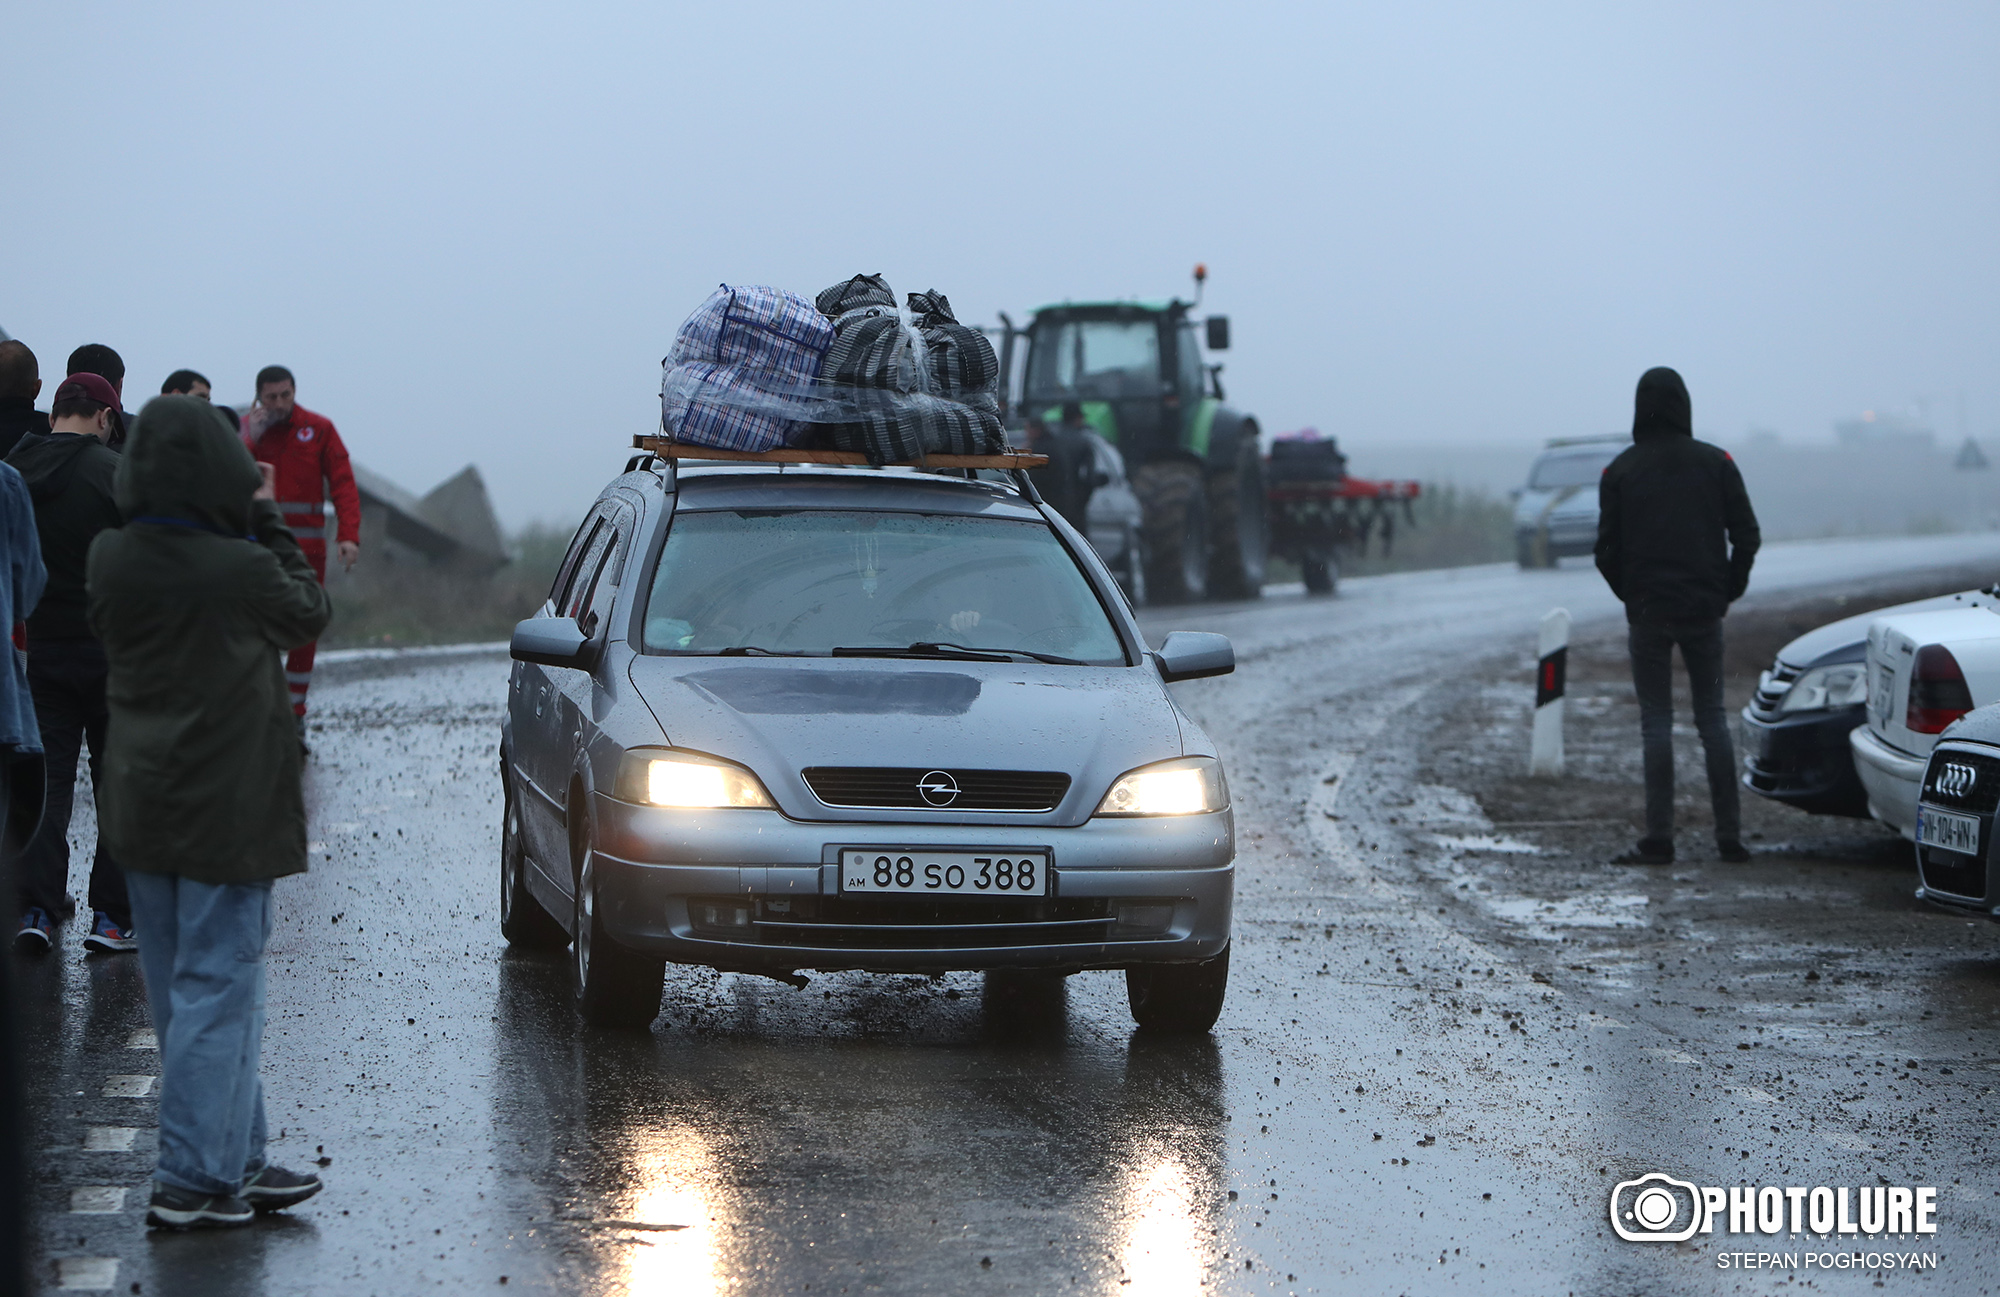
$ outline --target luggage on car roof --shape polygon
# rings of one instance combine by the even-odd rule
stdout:
[[[662,427],[678,441],[743,451],[763,451],[785,444],[804,424],[815,378],[835,333],[816,305],[799,295],[771,287],[722,285],[684,322],[662,367]]]
[[[998,361],[983,332],[958,324],[944,295],[935,291],[910,294],[905,312],[897,310],[894,294],[880,275],[857,275],[818,294],[817,307],[833,319],[835,338],[819,370],[822,389],[842,407],[842,417],[823,420],[818,430],[835,449],[861,452],[874,463],[919,459],[926,453],[1001,454],[1007,449],[997,398]]]

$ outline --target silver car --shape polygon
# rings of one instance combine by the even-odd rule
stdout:
[[[1629,435],[1551,439],[1531,469],[1526,486],[1515,490],[1514,524],[1518,565],[1523,568],[1554,567],[1562,557],[1592,554],[1597,536],[1599,513],[1598,483],[1605,468],[1631,441]]]
[[[1229,960],[1234,844],[1228,789],[1211,740],[1174,703],[1166,684],[1234,670],[1226,638],[1178,631],[1149,651],[1114,578],[1088,542],[1037,499],[1024,474],[984,481],[909,470],[737,466],[692,468],[642,459],[607,487],[573,539],[542,615],[517,627],[503,741],[502,930],[515,945],[571,948],[575,995],[584,1018],[599,1025],[646,1026],[658,1013],[667,961],[797,980],[801,969],[906,972],[985,970],[1033,982],[1087,969],[1124,969],[1133,1016],[1144,1028],[1206,1032],[1223,1005]]]

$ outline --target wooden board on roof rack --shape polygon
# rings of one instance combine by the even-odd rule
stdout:
[[[856,452],[789,448],[758,452],[738,451],[676,442],[659,435],[634,435],[633,448],[664,458],[744,463],[867,466],[866,456]],[[931,454],[921,461],[904,461],[883,467],[908,467],[994,469],[1030,469],[1044,466],[1050,461],[1046,455],[1018,453],[989,455]]]

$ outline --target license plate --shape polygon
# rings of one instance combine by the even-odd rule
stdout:
[[[1870,711],[1877,719],[1886,724],[1890,714],[1894,677],[1894,669],[1886,665],[1877,665],[1875,673],[1875,678],[1869,704]]]
[[[1978,855],[1980,828],[1978,818],[1921,807],[1919,811],[1918,838],[1919,844],[1968,855]]]
[[[953,852],[906,848],[848,848],[840,851],[840,890],[844,893],[921,895],[1046,896],[1050,887],[1047,851],[1000,850],[972,852]]]

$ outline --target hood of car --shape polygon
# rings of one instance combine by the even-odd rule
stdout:
[[[1114,779],[1134,767],[1184,755],[1181,725],[1153,667],[1112,668],[899,659],[734,659],[654,655],[634,659],[630,677],[672,744],[744,764],[758,775],[785,813],[797,819],[882,821],[897,818],[934,822],[1080,823],[1089,816]],[[1069,788],[1053,811],[1034,813],[919,808],[892,812],[825,805],[809,788],[800,772],[813,768],[1055,772],[1070,776]]]

